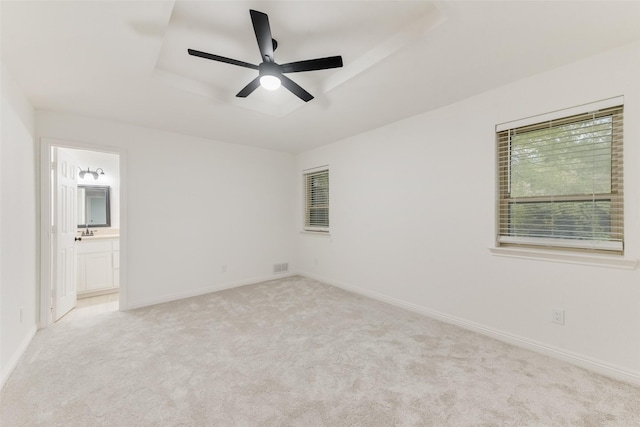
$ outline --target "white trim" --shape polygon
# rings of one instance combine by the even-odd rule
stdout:
[[[577,249],[589,249],[613,251],[621,252],[623,249],[623,243],[619,241],[587,240],[560,238],[525,237],[516,236],[498,236],[498,242],[500,243],[557,247]]]
[[[140,301],[131,302],[125,309],[120,308],[123,311],[135,309],[170,302],[220,291],[273,280],[298,275],[294,272],[289,272],[287,273],[278,273],[271,275],[261,276],[243,280],[210,286],[203,287],[187,291],[176,292],[166,295],[160,297],[152,298]]]
[[[40,301],[39,320],[38,324],[39,328],[45,328],[53,323],[50,310],[51,298],[51,248],[49,214],[51,207],[51,175],[50,170],[52,146],[117,154],[119,155],[120,207],[120,255],[119,304],[120,310],[124,311],[123,307],[127,307],[128,295],[127,277],[128,267],[127,256],[128,218],[126,214],[127,208],[127,190],[128,186],[127,175],[128,153],[126,148],[100,145],[83,142],[64,140],[42,136],[39,140],[40,148],[40,227],[39,231],[40,253],[40,278],[39,297]]]
[[[329,228],[327,227],[318,227],[306,226],[303,231],[306,232],[313,234],[328,234],[329,232]]]
[[[559,119],[589,112],[617,106],[624,104],[624,95],[610,98],[561,110],[558,110],[540,115],[532,116],[496,125],[496,132],[544,122]]]
[[[327,164],[328,165],[324,165],[316,167],[305,169],[301,170],[304,175],[309,174],[320,172],[327,170],[329,170],[329,165]]]
[[[636,259],[625,258],[619,255],[611,255],[581,254],[573,252],[553,251],[549,251],[534,249],[516,248],[512,247],[506,248],[499,247],[495,248],[489,248],[490,252],[496,256],[545,261],[573,264],[614,268],[633,270],[637,268],[639,261]]]
[[[376,292],[368,290],[308,273],[298,272],[299,275],[315,279],[327,284],[390,304],[414,312],[482,334],[512,345],[530,350],[553,357],[583,368],[590,370],[608,377],[638,385],[640,385],[640,372],[630,370],[612,365],[606,362],[598,360],[573,352],[503,331],[430,309]]]
[[[36,325],[33,325],[16,350],[7,363],[2,367],[2,371],[0,379],[0,389],[2,389],[21,359],[35,335],[37,331]]]
[[[303,230],[299,232],[301,236],[302,235],[313,236],[326,238],[330,238],[331,236],[330,232],[326,231],[325,232],[317,231],[305,230]]]

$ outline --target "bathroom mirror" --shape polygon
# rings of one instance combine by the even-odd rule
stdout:
[[[78,185],[78,228],[95,227],[110,227],[110,186],[88,186]]]

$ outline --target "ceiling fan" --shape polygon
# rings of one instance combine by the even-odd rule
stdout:
[[[305,102],[309,101],[314,98],[311,94],[283,74],[343,67],[342,56],[336,56],[300,61],[283,64],[277,64],[274,59],[274,52],[277,48],[278,44],[276,40],[272,38],[268,16],[264,13],[250,9],[251,18],[258,45],[263,62],[257,65],[192,49],[187,49],[190,55],[239,66],[258,70],[260,74],[235,96],[245,98],[260,86],[273,91],[281,86],[283,86]]]

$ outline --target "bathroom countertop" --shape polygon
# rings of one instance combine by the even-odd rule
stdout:
[[[90,229],[95,233],[91,236],[83,236],[82,233],[86,230],[83,228],[78,230],[76,237],[82,238],[82,241],[110,239],[118,239],[120,236],[118,228],[108,228]]]
[[[92,236],[84,236],[80,235],[76,236],[82,238],[81,242],[82,241],[109,239],[115,239],[120,237],[119,234],[95,234]]]

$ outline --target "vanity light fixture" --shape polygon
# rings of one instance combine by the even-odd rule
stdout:
[[[85,175],[89,174],[93,176],[94,180],[98,180],[99,175],[103,175],[105,174],[102,168],[98,168],[94,171],[91,171],[88,167],[87,170],[82,170],[79,166],[78,169],[80,169],[79,175],[80,179],[85,177]]]

